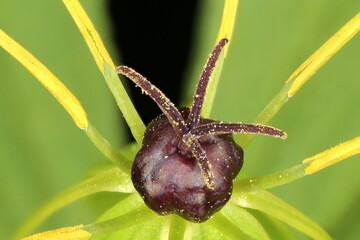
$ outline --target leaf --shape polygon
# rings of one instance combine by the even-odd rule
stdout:
[[[234,194],[231,200],[232,202],[237,204],[242,207],[254,209],[258,210],[271,215],[281,220],[302,232],[315,239],[319,239],[323,240],[331,238],[319,225],[296,209],[270,193],[265,191],[260,191],[258,192],[249,193],[243,194]]]
[[[295,232],[293,228],[292,228],[284,222],[283,222],[276,218],[272,216],[262,212],[256,210],[248,209],[251,214],[260,222],[268,234],[271,240],[272,239],[279,239],[294,240],[298,239],[294,233]]]
[[[201,239],[206,240],[225,240],[232,239],[225,234],[223,234],[221,230],[216,228],[207,221],[208,222],[202,223],[200,225]]]
[[[96,236],[92,239],[125,239],[123,240],[132,239],[152,239],[157,237],[155,236],[159,236],[162,224],[164,217],[161,217],[154,213],[146,206],[141,198],[138,194],[139,193],[135,193],[130,195],[103,214],[93,225],[100,224],[104,222],[113,220],[118,218],[120,220],[116,220],[115,225],[112,225],[111,228],[113,232],[108,234]],[[145,210],[144,214],[137,215],[137,211],[139,213]],[[89,228],[97,229],[97,227],[92,227],[90,224]],[[103,229],[99,228],[99,232]]]
[[[109,240],[118,239],[131,240],[152,239],[156,239],[159,235],[159,230],[161,230],[157,227],[162,224],[162,221],[155,220],[149,221],[148,221],[144,223],[140,223],[136,225],[123,229],[121,229],[118,231],[111,233],[103,235],[95,236],[91,239],[100,240]]]
[[[237,206],[231,203],[227,203],[223,209],[221,211],[223,215],[227,218],[240,229],[245,233],[251,236],[255,239],[264,240],[270,240],[270,239],[267,233],[259,221],[249,212],[243,208]]]
[[[80,183],[59,194],[46,203],[29,218],[18,230],[15,239],[29,234],[35,229],[50,216],[63,207],[75,201],[87,196],[100,192],[104,191],[121,192],[125,193],[134,192],[132,184],[128,175],[124,173],[117,168],[114,168],[103,172]]]
[[[241,230],[238,226],[234,224],[230,221],[223,215],[221,211],[220,211],[212,218],[208,220],[205,224],[209,224],[217,229],[221,233],[217,236],[225,236],[229,239],[233,239],[234,240],[238,239],[243,240],[251,240],[255,239],[253,238]],[[209,239],[215,239],[217,235],[213,234]]]
[[[166,218],[170,219],[170,223],[169,230],[168,238],[164,238],[164,240],[166,239],[182,240],[191,239],[191,236],[188,236],[188,238],[185,237],[185,232],[187,225],[187,221],[186,221],[180,217],[174,214],[171,215]]]

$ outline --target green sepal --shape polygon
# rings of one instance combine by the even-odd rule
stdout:
[[[239,194],[233,194],[231,202],[236,204],[242,207],[254,209],[258,210],[273,216],[283,221],[289,225],[295,228],[309,236],[315,239],[321,239],[326,240],[331,238],[328,234],[322,227],[312,220],[306,216],[298,210],[272,194],[266,191],[259,191],[257,192],[251,192]]]

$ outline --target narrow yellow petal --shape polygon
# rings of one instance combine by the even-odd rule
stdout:
[[[221,25],[219,30],[216,42],[217,43],[223,38],[228,38],[230,41],[224,49],[224,57],[226,56],[228,48],[231,42],[231,39],[234,27],[236,17],[238,2],[238,0],[226,0],[223,12]]]
[[[78,27],[86,42],[95,60],[98,67],[103,74],[104,71],[104,60],[114,68],[115,66],[101,39],[93,24],[78,0],[63,0],[63,2],[67,8]]]
[[[84,225],[78,225],[76,226],[70,227],[66,227],[58,229],[40,233],[32,235],[28,237],[23,238],[22,240],[85,240],[89,239],[91,235],[90,233],[80,228]]]
[[[123,114],[126,121],[130,128],[133,135],[137,142],[141,145],[143,134],[146,127],[142,121],[125,90],[115,71],[115,66],[100,37],[93,24],[78,0],[63,0],[64,4],[67,8],[78,27],[86,42],[93,56],[98,67],[102,73],[120,109]]]
[[[50,93],[57,99],[71,116],[78,127],[83,129],[88,126],[87,116],[78,99],[74,96],[58,78],[38,60],[29,52],[20,45],[9,36],[5,32],[0,29],[0,46],[4,48],[8,52],[16,59],[35,76],[42,85],[47,88]]]
[[[289,97],[293,96],[310,77],[322,66],[341,48],[360,31],[360,13],[358,13],[336,33],[324,44],[312,55],[292,74],[286,82],[293,81],[293,83],[288,93]]]
[[[311,174],[331,165],[332,165],[342,160],[352,156],[360,153],[360,137],[356,137],[356,138],[340,144],[332,148],[322,152],[304,160],[303,159],[303,163],[310,162],[311,162],[309,166],[305,169],[306,174]]]

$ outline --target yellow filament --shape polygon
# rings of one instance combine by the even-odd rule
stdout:
[[[311,162],[309,166],[305,169],[306,174],[311,174],[336,163],[347,158],[360,153],[360,137],[356,137],[356,138],[340,144],[332,148],[315,155],[304,160],[303,159],[303,163],[310,162]]]
[[[233,31],[235,23],[237,8],[238,4],[238,0],[226,0],[223,12],[221,25],[218,33],[216,43],[217,43],[223,38],[228,38],[230,43],[226,45],[224,49],[224,57],[226,57],[227,51],[230,44]]]
[[[115,68],[115,66],[101,39],[93,24],[78,0],[63,0],[63,2],[67,8],[78,27],[86,42],[93,56],[98,67],[103,74],[104,71],[104,60],[109,63],[111,67]]]
[[[76,124],[79,128],[83,129],[87,128],[88,124],[87,117],[86,113],[78,100],[62,82],[46,67],[29,52],[20,45],[3,31],[0,28],[0,46],[4,48],[8,52],[18,61],[34,75],[43,86],[47,88],[50,93],[57,99],[71,116]]]
[[[360,13],[358,13],[336,33],[324,44],[302,64],[289,78],[286,82],[294,81],[289,91],[287,96],[292,97],[311,76],[323,65],[341,48],[352,38],[359,32],[360,28]]]

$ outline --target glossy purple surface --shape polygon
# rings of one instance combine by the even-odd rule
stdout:
[[[199,138],[200,145],[204,150],[208,159],[211,164],[215,182],[214,189],[210,189],[206,184],[196,158],[193,157],[189,149],[182,143],[181,138],[175,132],[172,126],[165,115],[161,115],[150,123],[146,130],[143,141],[143,145],[136,157],[132,169],[132,180],[135,187],[149,207],[159,214],[164,215],[172,213],[176,213],[189,221],[198,222],[202,222],[206,220],[223,207],[230,198],[232,190],[232,181],[241,169],[243,161],[243,151],[234,141],[230,134],[214,135],[206,136]],[[180,111],[184,119],[187,120],[189,109],[181,109]],[[201,119],[199,125],[215,121],[206,119]]]

